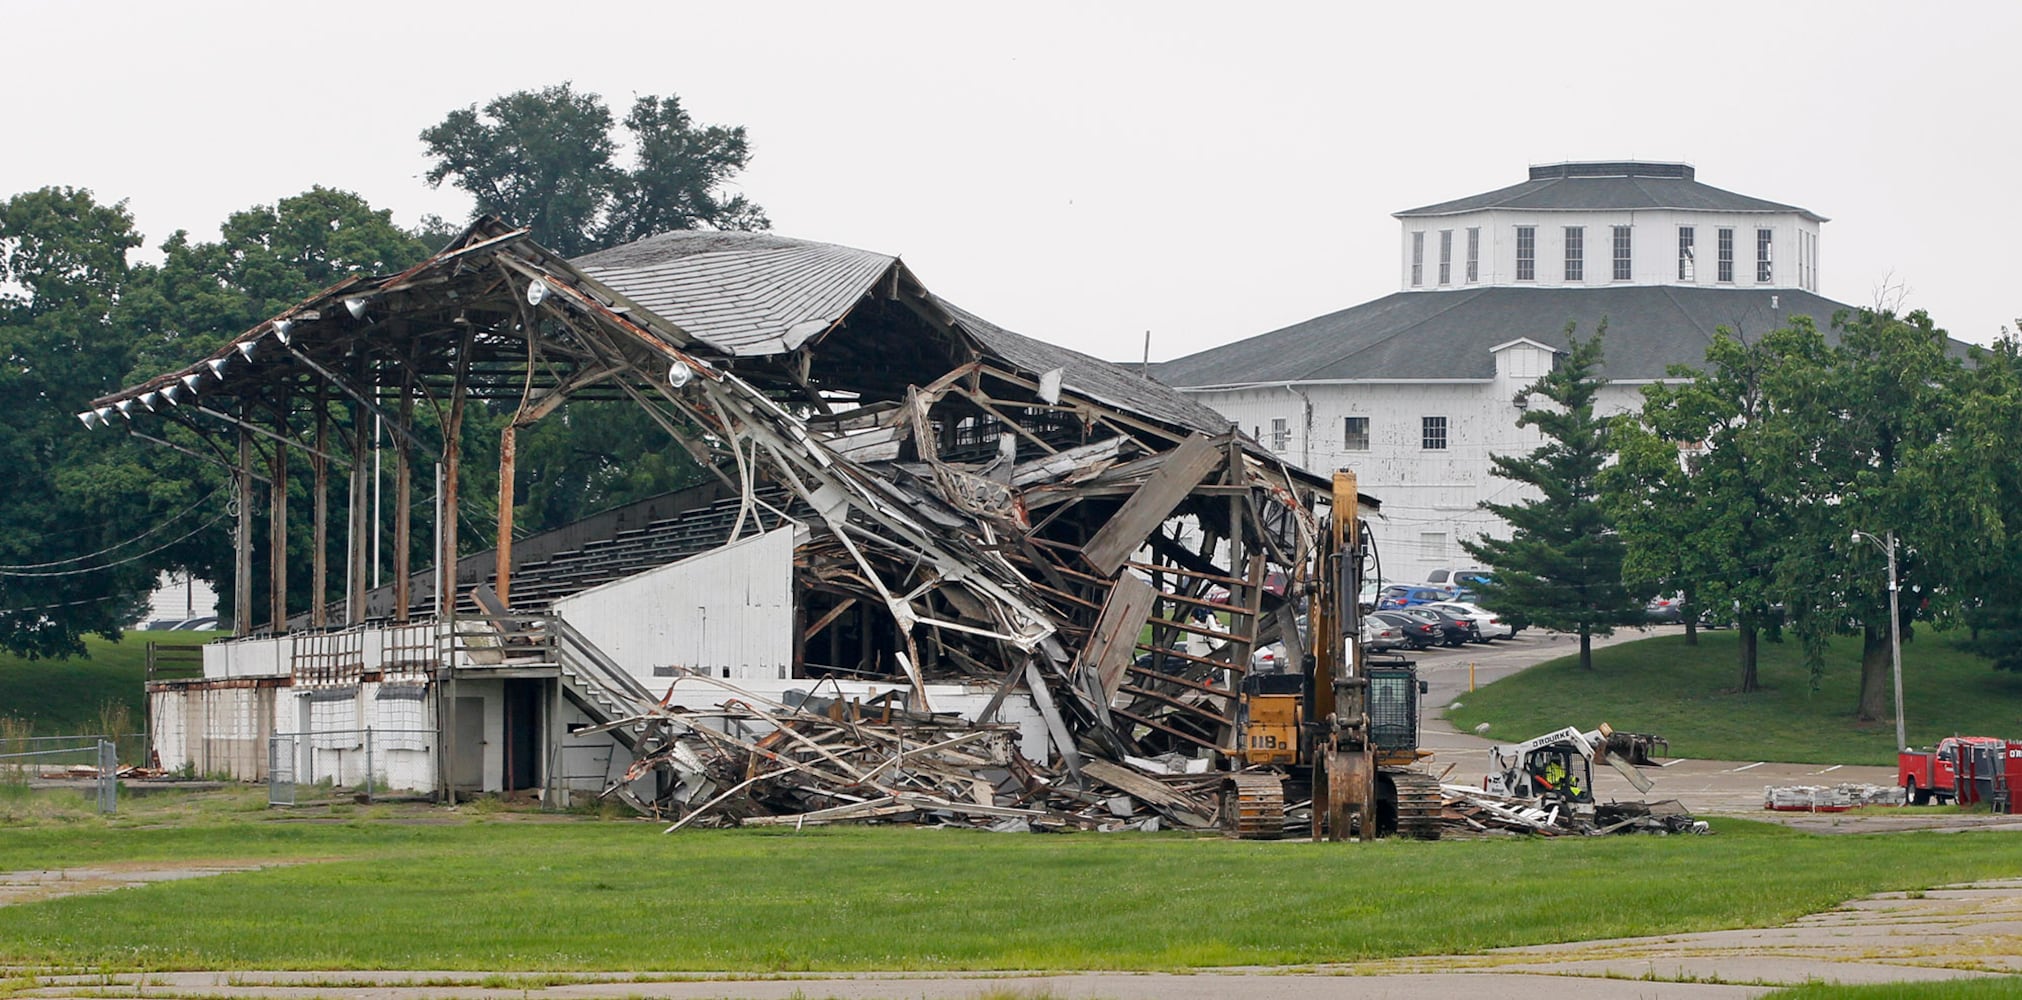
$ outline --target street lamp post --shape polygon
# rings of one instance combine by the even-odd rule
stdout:
[[[1886,533],[1884,539],[1856,530],[1851,539],[1857,543],[1864,540],[1883,548],[1887,556],[1890,644],[1893,675],[1896,739],[1899,750],[1907,747],[1905,727],[1900,649],[1900,623],[1898,601],[1898,585],[1895,535],[1892,530]]]

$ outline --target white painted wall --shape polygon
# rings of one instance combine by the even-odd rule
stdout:
[[[664,675],[655,681],[655,668],[676,666],[738,680],[785,679],[791,674],[794,618],[792,565],[794,532],[789,526],[555,601],[552,609],[647,686],[666,683]]]
[[[1817,291],[1817,267],[1800,274],[1800,241],[1807,236],[1815,249],[1820,231],[1819,223],[1796,213],[1698,212],[1671,210],[1584,212],[1521,212],[1487,210],[1452,216],[1401,219],[1398,288],[1408,291],[1432,291],[1491,286],[1544,287],[1601,287],[1624,284],[1723,287],[1800,288]],[[1536,228],[1536,271],[1534,281],[1516,281],[1516,228],[1529,225]],[[1626,283],[1613,280],[1612,226],[1627,225],[1632,228],[1632,273]],[[1584,280],[1568,283],[1564,277],[1565,227],[1584,227]],[[1730,227],[1735,233],[1734,281],[1724,284],[1717,281],[1717,230]],[[1756,281],[1756,229],[1773,230],[1773,279],[1765,284]],[[1678,227],[1694,226],[1696,266],[1691,280],[1678,277]],[[1466,230],[1480,226],[1482,244],[1479,281],[1470,286],[1465,280]],[[1442,287],[1438,282],[1439,231],[1453,230],[1455,251],[1451,283]],[[1410,283],[1413,233],[1423,232],[1426,250],[1422,285]]]

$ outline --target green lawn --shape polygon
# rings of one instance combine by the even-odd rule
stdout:
[[[2022,996],[2022,977],[2001,976],[1993,977],[1934,981],[1854,985],[1819,983],[1775,991],[1764,995],[1762,1000],[1992,1000]]]
[[[114,821],[0,790],[0,871],[116,861],[279,860],[290,866],[0,908],[0,965],[54,963],[72,967],[549,970],[1147,969],[1343,961],[1605,937],[1776,924],[1871,893],[2022,873],[2004,834],[1813,836],[1740,820],[1715,821],[1718,835],[1433,843],[1393,840],[1370,845],[1238,842],[1184,835],[992,835],[963,830],[887,828],[659,833],[659,824],[533,818],[486,811],[344,806],[268,814],[252,791],[129,798]]]
[[[1575,724],[1588,729],[1604,721],[1619,729],[1668,737],[1673,756],[1710,759],[1894,765],[1894,716],[1859,724],[1851,717],[1858,690],[1859,639],[1847,636],[1834,641],[1818,691],[1813,691],[1796,642],[1759,644],[1760,692],[1738,695],[1737,633],[1731,630],[1700,633],[1698,646],[1686,646],[1683,635],[1667,635],[1596,650],[1592,672],[1580,670],[1576,656],[1550,661],[1461,697],[1463,707],[1448,715],[1464,731],[1489,722],[1491,737],[1519,739]],[[1912,745],[1928,745],[1943,736],[1961,733],[2022,737],[2022,673],[1992,670],[1987,659],[1955,649],[1945,636],[1924,630],[1902,650],[1907,730]]]
[[[143,718],[146,647],[149,640],[180,644],[202,643],[223,633],[214,632],[129,632],[117,644],[97,637],[86,638],[87,656],[65,660],[28,660],[0,652],[0,715],[26,720],[39,735],[63,735],[99,732],[102,708],[108,703],[124,706],[137,727]]]

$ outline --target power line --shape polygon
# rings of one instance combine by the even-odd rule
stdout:
[[[57,578],[84,575],[101,572],[134,562],[165,550],[199,533],[230,515],[221,513],[181,536],[154,548],[117,561],[94,567],[46,572],[28,572],[0,571],[0,577],[31,578]]]
[[[37,575],[10,571],[38,570],[80,562],[106,555],[124,547],[137,543],[162,530],[198,509],[223,489],[221,485],[185,509],[159,522],[139,535],[115,543],[98,551],[68,558],[44,563],[12,565],[0,565],[0,575]]]

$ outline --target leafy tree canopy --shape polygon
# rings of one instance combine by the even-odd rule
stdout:
[[[446,180],[475,197],[475,211],[531,227],[535,241],[565,256],[575,256],[664,231],[695,229],[763,230],[770,225],[763,211],[740,194],[726,196],[722,191],[751,156],[743,127],[697,126],[675,97],[639,97],[621,123],[630,137],[634,166],[618,165],[619,141],[613,136],[614,117],[599,94],[578,92],[568,83],[512,93],[455,111],[419,135],[433,161],[425,176],[436,187]]]

